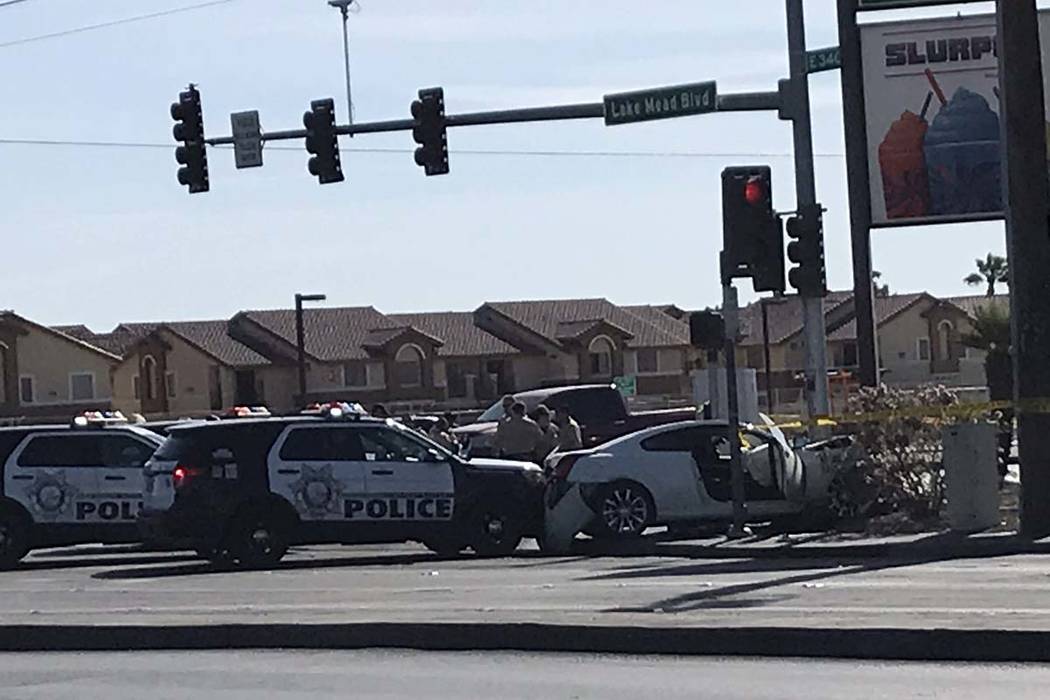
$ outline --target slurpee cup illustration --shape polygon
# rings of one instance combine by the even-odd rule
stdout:
[[[984,97],[963,87],[957,88],[950,101],[945,103],[943,93],[935,87],[943,106],[933,121],[926,135],[925,147],[930,193],[930,214],[953,215],[972,213],[991,213],[1002,210],[1000,130],[999,117]],[[927,72],[932,84],[937,85],[931,73]]]
[[[925,158],[924,143],[928,128],[925,116],[933,93],[927,97],[920,115],[907,110],[891,126],[878,149],[878,155],[882,179],[886,210],[888,219],[920,217],[928,213],[930,205],[927,164]]]

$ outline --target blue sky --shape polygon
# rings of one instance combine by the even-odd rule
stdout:
[[[409,133],[342,139],[345,183],[321,186],[306,171],[306,151],[266,150],[264,168],[237,172],[230,151],[210,149],[211,193],[191,197],[175,181],[174,149],[0,145],[1,235],[5,259],[0,305],[45,323],[85,323],[101,331],[121,321],[228,317],[240,309],[289,306],[295,291],[327,293],[331,305],[372,305],[389,312],[474,308],[484,300],[605,296],[618,303],[672,302],[691,308],[718,302],[717,252],[721,246],[719,173],[724,166],[771,162],[777,209],[794,208],[790,127],[772,114],[716,114],[612,129],[596,121],[450,130],[451,175],[426,179],[413,161]],[[418,88],[441,84],[449,112],[598,100],[607,92],[717,78],[720,92],[772,89],[788,69],[782,0],[725,3],[708,0],[361,0],[362,11],[350,19],[356,120],[404,118]],[[58,139],[170,143],[169,104],[189,80],[200,84],[208,135],[228,134],[230,111],[259,109],[264,129],[298,128],[311,99],[334,96],[340,123],[346,119],[339,17],[323,0],[233,0],[215,7],[0,49],[0,75],[6,95],[0,114],[0,139]],[[961,295],[974,258],[1006,247],[1001,223],[877,231],[874,240],[874,262],[894,290]],[[830,287],[851,285],[839,78],[833,71],[812,79],[818,198],[825,204]],[[0,10],[0,43],[201,2],[193,0],[29,0]],[[713,157],[548,157],[463,154],[460,149],[716,153]],[[810,47],[836,44],[834,0],[806,0]],[[355,148],[405,149],[398,153],[352,152]]]

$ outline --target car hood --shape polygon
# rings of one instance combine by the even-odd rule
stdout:
[[[468,460],[468,464],[476,468],[488,471],[500,471],[537,472],[541,471],[540,467],[534,463],[528,462],[498,459],[476,457]]]
[[[498,422],[484,422],[471,424],[453,429],[453,434],[459,436],[469,436],[487,433],[495,431],[498,426]]]

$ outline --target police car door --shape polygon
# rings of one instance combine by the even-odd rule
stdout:
[[[365,475],[368,498],[363,502],[348,504],[354,509],[354,519],[395,523],[422,523],[452,520],[455,500],[455,486],[451,461],[428,443],[406,429],[378,426],[363,426],[359,429],[366,464]]]
[[[99,489],[102,457],[99,447],[98,435],[57,431],[37,433],[30,436],[12,453],[5,468],[4,485],[6,494],[23,505],[38,525],[60,525],[98,523]]]
[[[98,492],[101,500],[97,505],[96,513],[102,522],[133,524],[142,506],[145,482],[142,468],[162,441],[151,437],[139,436],[124,432],[107,430],[97,438],[101,455],[101,468],[98,472]]]
[[[365,482],[362,448],[355,431],[345,424],[309,424],[289,427],[278,439],[271,450],[268,459],[269,478],[271,491],[285,498],[295,507],[303,521],[343,520],[346,516],[345,509],[351,500],[364,498]]]

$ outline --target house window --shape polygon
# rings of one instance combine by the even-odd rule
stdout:
[[[945,320],[938,323],[938,339],[939,359],[944,360],[952,359],[951,346],[951,335],[954,328],[952,322]]]
[[[930,339],[927,337],[921,337],[917,339],[917,356],[919,361],[930,361]]]
[[[605,336],[598,336],[590,343],[589,350],[589,362],[590,372],[592,376],[612,377],[612,360],[614,347],[611,341]]]
[[[418,387],[423,385],[423,366],[424,354],[418,346],[412,345],[403,345],[395,356],[395,375],[400,387]]]
[[[20,402],[23,404],[31,404],[35,402],[35,385],[34,378],[31,376],[21,376],[19,380],[19,390]]]
[[[637,372],[640,374],[647,373],[651,374],[659,372],[659,355],[658,350],[651,348],[639,349],[636,353]]]
[[[70,376],[70,397],[71,401],[90,401],[95,399],[95,378],[93,373],[72,373]]]
[[[165,375],[165,384],[166,394],[168,398],[176,398],[176,378],[174,372],[167,372]]]
[[[365,362],[352,362],[344,365],[344,386],[349,387],[364,387],[368,385],[367,368]]]
[[[141,393],[140,376],[136,374],[132,376],[132,395],[134,400],[141,400]]]
[[[151,356],[146,356],[143,361],[143,378],[146,384],[145,399],[150,400],[154,400],[157,396],[158,392],[156,391],[157,383],[157,364],[155,359]]]
[[[843,345],[842,366],[845,367],[854,367],[858,365],[858,353],[857,344],[852,342],[848,342]]]

